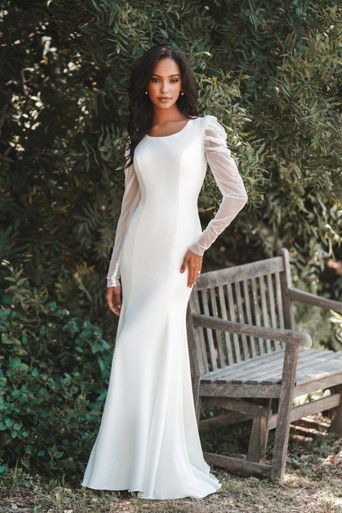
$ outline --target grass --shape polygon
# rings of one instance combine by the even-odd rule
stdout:
[[[32,477],[19,468],[13,469],[2,478],[0,485],[0,512],[37,513],[110,513],[118,512],[135,513],[141,512],[152,513],[315,513],[342,513],[342,439],[338,439],[324,431],[318,431],[312,436],[305,436],[297,430],[291,432],[285,481],[281,484],[267,479],[234,475],[213,466],[212,471],[222,481],[222,488],[217,492],[202,499],[191,498],[172,500],[144,500],[137,497],[118,492],[100,491],[71,486],[60,481],[47,481],[42,477]],[[215,443],[213,443],[213,433],[201,432],[203,450],[215,450],[224,452],[234,438],[243,446],[247,439],[243,429],[233,432],[232,428],[223,428],[215,431]],[[271,437],[269,451],[273,448]]]

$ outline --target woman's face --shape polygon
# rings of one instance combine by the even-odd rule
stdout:
[[[156,62],[150,79],[146,87],[149,97],[156,108],[161,109],[166,109],[172,107],[176,102],[180,94],[182,85],[180,69],[177,63],[172,58],[162,58]]]

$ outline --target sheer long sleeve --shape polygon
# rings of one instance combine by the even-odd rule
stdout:
[[[117,224],[114,244],[107,275],[107,287],[120,286],[120,255],[122,243],[128,221],[138,203],[140,196],[140,192],[139,185],[133,163],[127,168],[125,168],[125,185],[124,194],[122,200],[120,215]],[[128,148],[126,145],[125,155],[127,163],[128,155]]]
[[[222,195],[222,199],[216,214],[199,236],[192,242],[188,248],[195,253],[201,255],[209,248],[216,239],[232,221],[248,201],[246,190],[242,179],[236,164],[226,143],[227,136],[224,128],[213,115],[206,115],[205,118],[206,125],[204,131],[204,149],[207,161]]]

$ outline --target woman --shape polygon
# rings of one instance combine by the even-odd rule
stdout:
[[[139,497],[149,499],[172,499],[190,496],[200,498],[218,490],[221,485],[204,460],[194,408],[186,329],[186,309],[193,286],[201,271],[203,254],[243,207],[247,200],[246,189],[226,143],[226,132],[213,115],[197,116],[197,95],[194,75],[185,56],[179,50],[164,46],[157,46],[148,50],[137,62],[132,72],[130,90],[130,121],[128,128],[131,143],[126,149],[125,190],[107,277],[107,302],[110,309],[119,319],[109,385],[100,428],[89,458],[82,485],[96,489],[137,491]],[[223,197],[216,215],[202,232],[197,207],[197,200],[206,172],[208,162]]]

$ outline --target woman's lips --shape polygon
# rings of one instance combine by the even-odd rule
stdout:
[[[166,98],[161,97],[160,96],[159,101],[166,102],[171,100],[172,99],[168,97]]]

